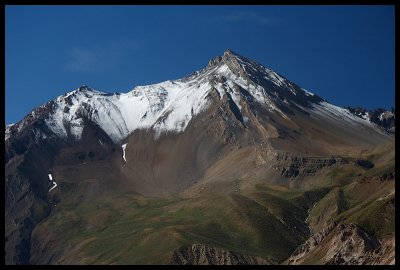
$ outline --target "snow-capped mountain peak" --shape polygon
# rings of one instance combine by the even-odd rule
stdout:
[[[168,81],[146,86],[137,86],[127,93],[105,93],[84,85],[59,97],[43,106],[34,110],[23,120],[15,126],[6,128],[6,140],[10,135],[12,129],[19,131],[39,115],[44,121],[47,127],[60,138],[71,138],[77,140],[81,138],[86,121],[90,121],[97,125],[116,143],[124,140],[129,134],[138,129],[153,129],[157,137],[166,132],[178,133],[184,131],[193,117],[206,110],[213,102],[209,95],[211,91],[216,91],[221,101],[225,98],[233,102],[241,114],[243,102],[252,100],[268,110],[288,120],[287,109],[291,106],[317,112],[316,108],[321,108],[329,114],[334,114],[328,105],[322,107],[317,104],[328,104],[323,99],[312,93],[301,88],[274,71],[227,49],[223,55],[211,59],[205,68],[181,79]],[[339,112],[346,113],[335,108],[335,114]]]

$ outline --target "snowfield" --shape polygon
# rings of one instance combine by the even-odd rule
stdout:
[[[173,81],[169,80],[161,83],[145,86],[138,86],[126,94],[107,94],[84,86],[57,98],[53,108],[53,112],[50,118],[46,120],[47,126],[60,137],[66,138],[69,132],[77,141],[81,137],[83,129],[83,117],[88,118],[100,126],[110,137],[115,142],[120,142],[136,129],[154,129],[157,137],[166,132],[183,132],[193,117],[210,107],[210,100],[206,97],[213,89],[217,90],[221,100],[228,92],[239,109],[241,109],[240,103],[242,96],[238,89],[238,85],[252,94],[257,101],[266,106],[271,110],[276,111],[285,117],[283,113],[277,108],[269,97],[265,89],[238,76],[225,64],[219,65],[208,67],[185,78]],[[265,76],[278,86],[286,85],[286,80],[271,70],[264,68]],[[256,70],[255,63],[246,61],[233,55],[244,70]],[[223,79],[223,83],[214,81],[209,78]],[[292,89],[289,90],[296,94]]]

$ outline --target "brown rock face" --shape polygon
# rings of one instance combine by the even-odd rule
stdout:
[[[341,157],[334,157],[334,156],[326,158],[327,157],[301,157],[285,154],[287,155],[278,155],[276,158],[276,165],[272,165],[274,169],[280,171],[281,175],[285,177],[289,177],[294,178],[298,176],[307,176],[314,175],[315,173],[323,168],[332,166],[337,165],[341,165],[349,163],[347,160]]]
[[[394,235],[385,238],[380,242],[375,238],[369,235],[355,224],[341,224],[337,226],[334,222],[322,231],[312,236],[302,245],[297,248],[288,260],[288,264],[319,264],[342,265],[386,264],[395,264],[395,246]]]
[[[218,248],[211,247],[201,244],[193,244],[189,245],[183,246],[174,252],[172,256],[170,264],[177,265],[269,265],[273,264],[271,261],[255,256],[239,254],[234,252]]]

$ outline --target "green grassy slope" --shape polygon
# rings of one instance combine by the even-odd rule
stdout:
[[[71,200],[57,205],[53,214],[40,225],[39,229],[52,231],[57,239],[51,239],[65,247],[60,263],[114,264],[150,264],[167,263],[173,250],[184,244],[201,243],[223,248],[245,254],[255,255],[279,261],[284,259],[301,243],[308,237],[308,231],[304,222],[307,215],[307,206],[312,203],[313,196],[322,196],[326,191],[317,190],[312,192],[314,195],[310,197],[310,191],[279,191],[270,187],[258,185],[256,191],[246,194],[232,193],[192,199],[186,199],[175,197],[161,199],[144,197],[140,195],[128,193],[98,197],[82,204],[76,204]]]

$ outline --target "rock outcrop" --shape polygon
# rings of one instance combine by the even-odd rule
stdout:
[[[395,245],[394,236],[389,236],[380,241],[374,237],[369,235],[355,224],[340,224],[332,223],[322,231],[312,236],[303,244],[296,249],[287,261],[290,264],[318,264],[341,265],[354,265],[377,264],[395,264]]]
[[[271,167],[280,172],[282,176],[289,178],[294,178],[300,176],[307,176],[314,175],[315,173],[323,168],[328,167],[335,165],[341,165],[349,163],[345,158],[339,157],[301,157],[290,155],[278,155],[276,158],[276,163]]]
[[[177,265],[270,265],[274,263],[266,259],[259,257],[248,255],[239,254],[234,252],[201,244],[192,244],[183,246],[176,250],[174,252],[171,259],[170,264]]]
[[[372,177],[364,176],[361,178],[357,179],[357,182],[361,183],[365,183],[377,181],[381,182],[390,181],[394,181],[395,179],[395,171],[391,171],[393,172],[385,173],[381,174],[383,175],[377,176]]]

